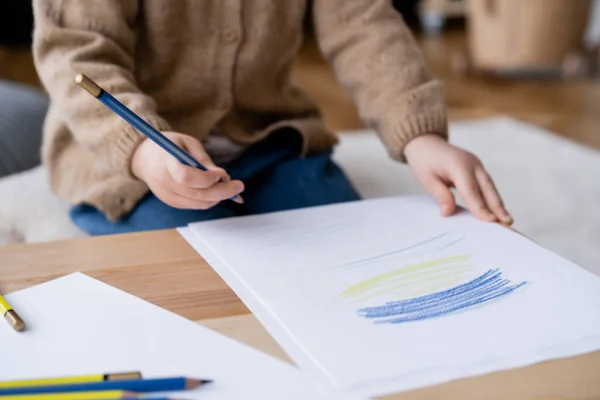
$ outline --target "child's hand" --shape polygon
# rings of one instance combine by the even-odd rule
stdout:
[[[208,169],[205,171],[184,165],[152,141],[147,139],[140,144],[132,157],[131,168],[133,175],[147,184],[152,192],[163,202],[173,207],[183,209],[209,209],[221,201],[232,197],[243,191],[245,185],[240,181],[232,181],[224,170],[216,166],[205,151],[201,143],[191,136],[173,132],[163,132],[164,135],[186,151],[199,162]]]
[[[454,146],[436,135],[425,135],[414,139],[406,146],[404,154],[416,177],[424,187],[436,200],[440,206],[442,215],[447,216],[454,212],[456,205],[455,200],[450,188],[455,187],[471,212],[481,220],[490,221],[499,221],[506,224],[512,224],[512,218],[506,210],[492,180],[477,157],[470,153]]]

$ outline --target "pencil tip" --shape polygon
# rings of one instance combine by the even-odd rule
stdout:
[[[192,389],[204,384],[210,383],[213,381],[209,379],[192,379],[188,378],[186,381],[186,389]]]

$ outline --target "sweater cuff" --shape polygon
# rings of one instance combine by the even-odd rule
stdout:
[[[399,121],[392,128],[390,133],[384,141],[388,147],[388,151],[391,157],[396,160],[405,163],[406,159],[404,154],[404,150],[407,144],[412,140],[420,136],[430,134],[438,135],[445,140],[448,140],[448,127],[446,113],[442,111],[433,113],[412,115],[403,120]]]
[[[130,168],[131,160],[138,145],[147,137],[125,122],[123,128],[114,139],[109,150],[112,165],[119,171],[123,171],[126,177],[135,179]],[[140,118],[147,122],[153,127],[159,131],[167,131],[171,129],[167,121],[160,117],[156,116],[148,116],[140,115]]]

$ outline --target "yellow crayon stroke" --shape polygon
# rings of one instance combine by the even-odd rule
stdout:
[[[355,297],[371,290],[387,284],[392,280],[404,279],[416,273],[419,275],[425,274],[433,269],[443,266],[450,268],[454,267],[454,263],[461,263],[461,265],[469,260],[469,255],[457,255],[436,260],[428,261],[401,268],[381,274],[349,287],[349,288],[339,295],[343,297]]]
[[[380,295],[393,292],[398,296],[403,297],[403,293],[416,293],[420,292],[427,293],[427,287],[429,290],[443,288],[449,285],[456,280],[462,277],[474,267],[470,264],[454,264],[442,269],[427,270],[416,274],[415,273],[405,276],[396,277],[381,285],[385,287],[377,291],[367,291],[364,296],[357,298],[358,301],[367,300]],[[355,295],[351,297],[356,297],[359,295]],[[396,290],[403,289],[399,291]]]

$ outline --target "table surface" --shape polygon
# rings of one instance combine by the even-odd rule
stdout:
[[[141,233],[87,238],[64,241],[0,247],[0,292],[7,293],[35,285],[77,271],[81,272],[265,352],[290,362],[287,356],[227,285],[174,229]],[[385,397],[385,399],[504,399],[600,399],[600,351],[585,355],[540,363],[531,366],[465,379]]]

